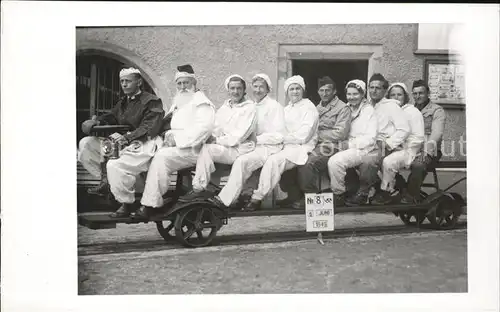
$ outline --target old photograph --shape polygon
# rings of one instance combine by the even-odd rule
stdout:
[[[80,295],[151,294],[364,293],[440,293],[467,292],[466,100],[463,60],[456,46],[463,28],[461,24],[414,24],[231,25],[221,26],[81,27],[76,27],[76,130],[78,209],[78,291]]]

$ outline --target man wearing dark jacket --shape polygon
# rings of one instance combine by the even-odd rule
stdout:
[[[147,171],[151,159],[163,140],[158,136],[164,114],[163,106],[161,100],[154,95],[141,90],[142,80],[140,71],[134,68],[128,68],[120,71],[120,84],[125,94],[110,112],[99,117],[93,117],[82,124],[83,133],[89,134],[92,128],[97,125],[126,125],[130,127],[130,131],[125,134],[114,133],[108,137],[112,142],[117,143],[121,146],[118,159],[107,159],[102,150],[104,138],[89,136],[82,139],[79,144],[78,159],[89,172],[96,176],[101,176],[101,183],[98,188],[92,191],[105,194],[109,187],[116,200],[123,204],[132,204],[135,200],[135,185],[137,176],[141,173]]]

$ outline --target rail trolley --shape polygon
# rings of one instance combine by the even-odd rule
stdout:
[[[136,217],[113,218],[105,214],[97,212],[79,213],[78,218],[79,224],[93,230],[115,228],[118,223],[131,224],[154,222],[160,235],[168,242],[178,242],[187,247],[202,247],[210,245],[221,227],[227,224],[229,218],[257,216],[296,215],[305,214],[305,210],[286,207],[277,208],[273,195],[271,208],[252,211],[223,210],[202,197],[187,203],[178,202],[178,198],[187,192],[184,181],[192,178],[194,167],[178,171],[174,188],[168,191],[164,196],[165,201],[160,213],[148,219]],[[334,214],[345,213],[391,212],[408,226],[419,226],[427,218],[433,228],[439,230],[450,230],[455,228],[466,204],[465,200],[460,194],[448,191],[453,187],[467,179],[462,177],[444,189],[440,188],[436,168],[466,168],[466,161],[440,161],[436,167],[427,171],[432,174],[433,183],[423,183],[421,193],[423,200],[417,204],[395,204],[381,205],[339,206],[334,208]],[[91,211],[113,211],[118,208],[119,204],[113,201],[112,196],[103,197],[82,192],[78,195],[86,198],[79,198],[79,204],[88,207],[77,207],[80,212],[83,208],[99,208]],[[94,133],[103,134],[125,129],[112,126],[95,127]],[[217,170],[225,170],[230,171],[230,165],[221,165]],[[137,194],[136,198],[137,209],[140,205],[139,201],[141,194]],[[432,188],[433,192],[427,193],[422,190]],[[211,185],[220,191],[220,185]],[[323,182],[328,178],[324,177],[319,177]]]

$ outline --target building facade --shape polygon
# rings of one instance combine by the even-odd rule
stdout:
[[[118,79],[119,67],[125,64],[135,66],[143,72],[146,83],[145,88],[161,97],[166,109],[170,106],[172,97],[175,93],[174,76],[177,65],[190,63],[198,76],[198,85],[217,106],[221,106],[227,95],[223,83],[226,77],[234,73],[241,74],[248,82],[254,74],[263,72],[269,75],[273,83],[272,94],[281,104],[285,104],[284,81],[292,75],[299,74],[305,78],[307,96],[316,103],[319,98],[316,91],[318,78],[327,74],[335,80],[340,98],[345,99],[343,89],[348,80],[357,78],[366,81],[374,73],[380,72],[391,82],[401,81],[411,87],[413,81],[419,79],[432,79],[435,67],[428,65],[435,61],[440,64],[460,63],[460,55],[441,46],[432,49],[433,41],[443,43],[429,36],[449,36],[449,26],[440,26],[441,32],[416,24],[374,24],[366,25],[357,24],[353,25],[266,25],[232,26],[178,26],[76,28],[77,96],[77,126],[91,115],[101,113],[111,107],[120,94]],[[444,104],[447,116],[443,145],[443,160],[465,160],[465,102]],[[456,93],[452,82],[452,94]],[[418,49],[426,44],[425,49]]]

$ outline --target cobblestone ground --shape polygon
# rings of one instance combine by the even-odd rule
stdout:
[[[467,250],[466,229],[447,232],[429,232],[371,237],[356,237],[326,240],[324,247],[313,239],[304,241],[236,246],[221,246],[196,249],[171,249],[152,252],[139,252],[79,257],[79,294],[173,294],[250,293],[354,293],[379,292],[467,292]],[[220,231],[220,235],[296,230],[305,229],[304,216],[285,216],[271,218],[263,217],[234,219]],[[115,229],[94,231],[80,227],[79,244],[110,242],[132,242],[148,240],[158,240],[159,236],[152,225],[120,225]],[[336,216],[336,228],[400,224],[400,220],[389,214],[344,214]]]

